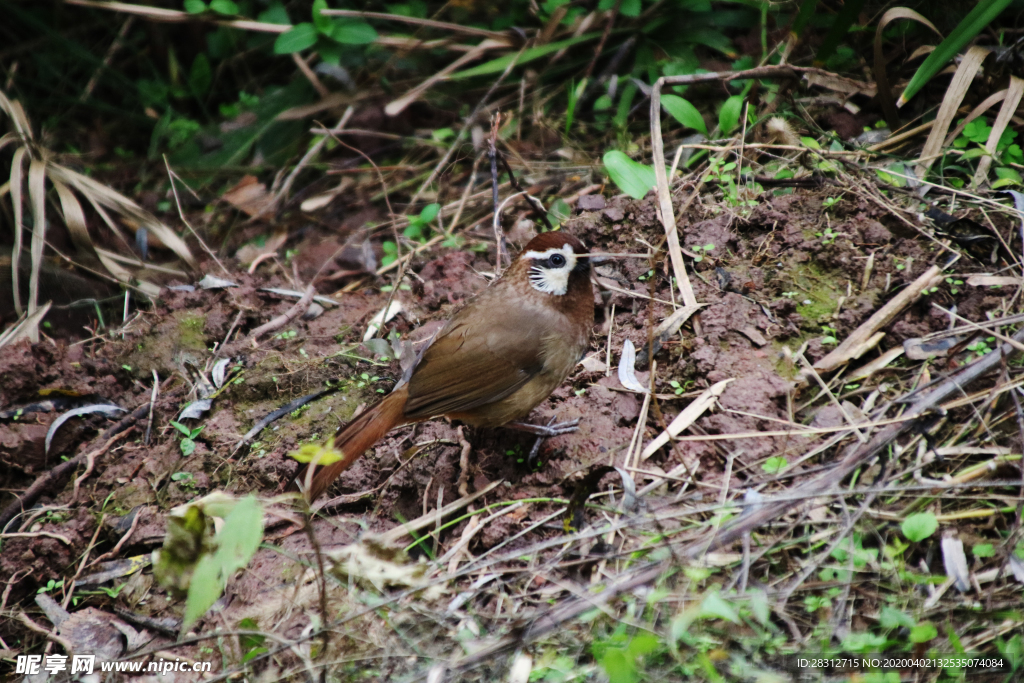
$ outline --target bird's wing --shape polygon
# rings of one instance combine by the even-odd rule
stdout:
[[[425,419],[446,414],[462,412],[503,399],[515,392],[544,369],[542,312],[530,307],[506,306],[488,311],[489,306],[497,297],[482,297],[455,316],[424,353],[409,382],[409,395],[405,409],[406,418]]]

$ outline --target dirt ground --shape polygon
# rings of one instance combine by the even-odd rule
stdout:
[[[313,320],[297,320],[257,347],[231,344],[233,373],[203,419],[181,421],[201,428],[194,452],[183,456],[180,432],[169,423],[194,396],[195,368],[208,369],[216,347],[286,311],[294,302],[258,289],[294,286],[277,270],[262,268],[252,275],[227,262],[235,288],[165,292],[153,306],[136,312],[117,334],[85,340],[21,343],[0,356],[0,508],[62,460],[102,445],[96,437],[123,416],[88,415],[70,420],[58,431],[48,452],[43,448],[48,428],[57,415],[80,403],[115,403],[130,412],[149,403],[155,377],[159,383],[150,439],[146,441],[148,413],[100,456],[74,492],[81,466],[5,529],[27,535],[4,538],[0,566],[4,603],[38,613],[32,598],[49,583],[55,599],[66,589],[52,587],[110,549],[135,525],[117,557],[145,557],[163,542],[167,510],[216,489],[274,497],[300,467],[287,453],[329,436],[357,410],[389,390],[401,372],[397,361],[360,342],[370,320],[389,300],[389,277],[366,279],[358,291],[319,290],[336,301]],[[811,190],[767,190],[745,216],[710,196],[697,198],[680,224],[686,258],[696,298],[705,305],[696,324],[689,322],[656,353],[655,402],[644,431],[647,442],[704,388],[731,377],[717,409],[701,418],[691,433],[711,435],[774,430],[782,420],[830,427],[843,419],[839,409],[812,389],[794,393],[795,362],[788,353],[803,346],[810,363],[831,350],[829,336],[841,340],[929,265],[947,260],[939,245],[918,232],[932,226],[923,218],[895,213],[865,194],[827,187]],[[642,349],[652,328],[668,316],[679,297],[663,254],[654,264],[635,258],[598,267],[599,282],[615,287],[595,293],[596,322],[589,360],[534,413],[532,421],[581,419],[578,432],[545,441],[535,464],[526,461],[533,437],[504,430],[464,430],[440,420],[396,430],[342,475],[332,492],[350,497],[313,525],[323,550],[342,548],[367,531],[384,531],[460,498],[460,476],[472,492],[501,481],[479,504],[522,499],[564,499],[594,465],[620,464],[641,410],[641,397],[622,388],[615,371],[625,339]],[[308,537],[276,525],[248,569],[229,583],[226,595],[196,628],[231,627],[248,617],[286,637],[299,636],[309,623],[297,581],[313,552]],[[395,297],[405,308],[388,326],[405,338],[422,339],[461,302],[487,285],[486,274],[493,271],[493,249],[479,252],[433,247],[414,259]],[[814,440],[767,436],[739,441],[683,442],[659,451],[641,467],[657,474],[685,462],[698,495],[718,496],[728,472],[734,493],[770,480],[766,459],[806,453]],[[641,253],[662,246],[664,235],[654,200],[592,195],[581,200],[565,229],[599,250]],[[949,326],[933,302],[975,320],[999,303],[998,291],[945,285],[898,316],[872,357],[909,339]],[[116,598],[100,590],[77,592],[70,610],[118,608],[151,618],[181,618],[182,602],[171,598],[146,571],[134,575]],[[467,549],[470,555],[494,546],[551,515],[555,502],[529,504],[488,524]],[[309,234],[296,247],[296,274],[307,279],[347,235]],[[324,389],[327,393],[271,424],[241,448],[238,441],[259,419],[296,398]],[[512,549],[563,533],[562,521],[553,519],[512,543]],[[40,637],[9,620],[0,626],[0,637],[9,643]],[[953,277],[992,269],[983,259],[967,255],[955,264]],[[466,521],[441,534],[439,554],[465,530]],[[198,644],[176,649],[177,654],[205,661],[211,656]],[[467,474],[460,466],[463,439],[472,446]],[[45,399],[59,403],[49,413],[30,408]],[[646,386],[651,368],[638,362],[637,378]],[[158,645],[173,640],[149,628]],[[874,254],[869,277],[864,283],[868,254]],[[681,206],[689,191],[678,191],[675,201]],[[840,400],[860,395],[853,385]],[[205,272],[224,276],[209,262]],[[650,477],[638,471],[638,487]],[[609,474],[603,489],[618,482]]]

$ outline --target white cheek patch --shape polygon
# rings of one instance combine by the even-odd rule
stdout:
[[[569,276],[576,265],[577,260],[571,245],[564,245],[560,248],[552,248],[543,252],[531,251],[525,253],[523,257],[536,262],[529,270],[529,280],[532,287],[541,292],[560,296],[566,294],[569,281]],[[555,254],[560,254],[566,262],[560,267],[554,267],[547,264],[548,260]]]

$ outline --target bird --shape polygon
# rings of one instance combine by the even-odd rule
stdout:
[[[392,430],[405,425],[443,417],[484,428],[510,426],[542,436],[550,436],[574,430],[576,422],[543,426],[518,423],[563,383],[588,349],[594,318],[591,254],[580,240],[562,231],[545,232],[534,237],[500,277],[471,299],[446,322],[388,395],[337,431],[333,448],[341,453],[340,460],[313,471],[311,478],[306,469],[293,480],[291,488],[304,489],[308,502],[318,499],[355,460]]]

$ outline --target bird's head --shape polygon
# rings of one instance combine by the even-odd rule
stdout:
[[[587,248],[577,238],[562,232],[547,232],[537,236],[530,241],[516,260],[516,270],[523,272],[530,286],[536,291],[555,296],[565,296],[570,290],[584,287],[590,290],[591,265]]]

